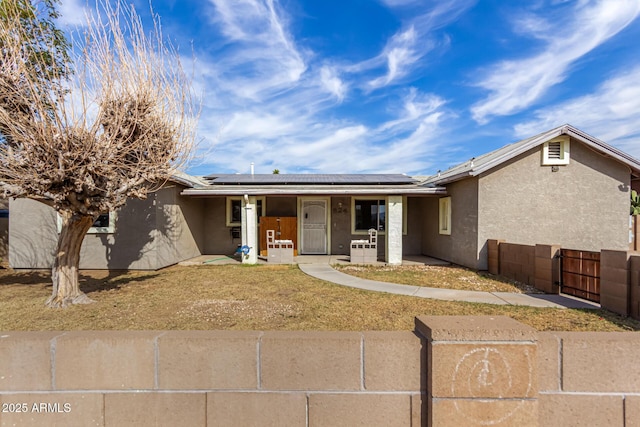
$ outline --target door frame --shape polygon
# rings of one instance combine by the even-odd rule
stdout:
[[[303,251],[304,246],[303,233],[304,232],[303,225],[303,202],[316,201],[324,201],[326,204],[326,213],[325,217],[326,221],[326,255],[331,255],[331,209],[332,211],[331,202],[331,197],[305,197],[299,196],[297,205],[298,229],[299,255],[305,255]],[[305,254],[307,255],[319,255],[321,254]]]

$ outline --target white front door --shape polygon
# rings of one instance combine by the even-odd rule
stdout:
[[[301,249],[302,254],[327,254],[327,200],[302,200],[302,212],[301,219],[302,229],[301,238],[302,242]]]

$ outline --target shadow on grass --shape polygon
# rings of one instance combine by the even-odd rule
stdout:
[[[140,282],[155,278],[159,276],[158,272],[147,275],[135,276],[130,276],[128,271],[119,271],[110,271],[107,276],[100,278],[93,277],[80,274],[79,280],[80,282],[80,289],[87,294],[94,292],[113,290],[119,289],[124,285],[130,284],[136,282]]]
[[[640,321],[632,318],[628,316],[623,316],[609,311],[605,309],[591,310],[585,309],[578,309],[578,311],[598,316],[603,320],[605,320],[615,324],[625,330],[632,331],[640,331]]]
[[[136,282],[145,281],[157,277],[158,273],[147,274],[138,276],[131,276],[128,271],[124,270],[120,271],[116,271],[87,273],[80,272],[79,277],[79,284],[82,291],[88,294],[93,292],[106,291],[115,289],[119,289],[124,285]],[[51,278],[51,272],[47,270],[15,271],[4,270],[0,276],[0,286],[7,285],[29,285],[44,286],[48,288],[52,287]]]

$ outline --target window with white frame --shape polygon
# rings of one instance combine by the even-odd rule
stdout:
[[[111,234],[115,232],[115,228],[117,219],[117,212],[113,211],[108,213],[99,215],[92,226],[88,231],[87,234]],[[62,230],[62,218],[58,213],[57,218],[57,225],[58,233]]]
[[[226,202],[226,226],[240,226],[242,219],[242,197],[227,197]],[[257,218],[261,217],[265,211],[265,197],[260,197],[256,199],[257,211]]]
[[[451,197],[445,197],[439,199],[439,233],[445,235],[451,235]]]
[[[565,165],[569,164],[570,156],[570,138],[566,134],[553,139],[544,143],[542,153],[542,165]]]
[[[354,234],[365,233],[370,229],[374,229],[380,232],[384,232],[386,228],[386,202],[384,199],[370,198],[354,198],[352,201],[352,231]]]

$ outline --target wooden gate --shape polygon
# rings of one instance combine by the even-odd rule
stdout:
[[[600,303],[600,253],[585,251],[565,249],[561,249],[560,254],[560,280],[561,292],[591,301]]]

